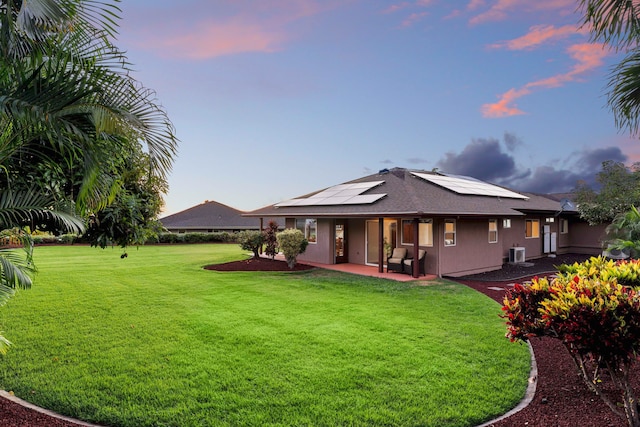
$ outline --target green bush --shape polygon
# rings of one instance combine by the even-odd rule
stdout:
[[[293,269],[297,261],[297,256],[305,252],[308,242],[301,231],[297,229],[287,229],[277,234],[277,238],[278,246],[283,253],[287,262],[289,268]]]
[[[262,232],[260,231],[245,230],[238,233],[238,243],[243,250],[248,250],[253,252],[254,258],[258,258],[260,249],[264,241],[264,237]]]
[[[71,244],[76,243],[77,239],[78,241],[78,236],[74,234],[64,234],[59,237],[59,239],[60,243],[65,244]]]
[[[206,233],[202,232],[186,233],[174,233],[167,232],[163,233],[159,233],[156,239],[147,241],[150,243],[176,244],[187,243],[231,243],[235,241],[235,237],[234,233],[222,232]]]

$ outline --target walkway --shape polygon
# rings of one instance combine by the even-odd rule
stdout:
[[[302,263],[320,268],[365,276],[375,277],[399,281],[401,282],[414,281],[424,281],[435,280],[437,276],[428,274],[420,276],[419,278],[413,278],[411,275],[407,274],[392,272],[386,272],[380,273],[377,266],[371,266],[347,263],[339,264],[325,264],[310,262],[300,262]]]

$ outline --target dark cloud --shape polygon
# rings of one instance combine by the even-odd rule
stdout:
[[[504,137],[504,142],[506,147],[509,152],[512,152],[516,150],[516,149],[524,144],[516,135],[511,133],[505,132]]]
[[[466,146],[460,154],[448,153],[436,165],[440,170],[455,174],[470,176],[486,181],[494,181],[509,177],[517,173],[514,158],[510,155],[503,152],[499,140],[495,139],[474,139],[470,144]]]
[[[526,179],[516,183],[518,189],[525,191],[541,193],[567,192],[575,188],[578,182],[584,182],[593,188],[597,188],[598,184],[596,180],[597,173],[601,171],[602,163],[609,160],[625,163],[629,158],[621,151],[619,147],[607,147],[603,148],[590,149],[586,148],[580,151],[575,152],[562,162],[562,167],[556,167],[547,165],[537,166],[532,175]]]
[[[625,163],[629,158],[617,147],[611,147],[591,149],[586,148],[573,153],[557,165],[538,165],[530,168],[524,167],[517,167],[515,159],[511,154],[504,151],[503,146],[497,139],[475,139],[464,148],[461,153],[447,153],[442,159],[437,162],[437,167],[443,172],[469,176],[518,190],[537,193],[558,193],[571,191],[579,181],[583,181],[593,187],[597,186],[595,179],[604,161],[610,160]],[[523,144],[515,135],[504,133],[504,149],[510,152]]]

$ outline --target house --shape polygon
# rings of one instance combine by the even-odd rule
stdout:
[[[261,222],[253,218],[243,216],[244,212],[214,201],[205,201],[205,202],[175,214],[160,219],[160,221],[168,231],[177,233],[194,232],[227,232],[231,233],[246,230],[262,230]],[[273,218],[280,226],[280,228],[284,228],[284,219],[280,218]],[[271,218],[268,218],[264,224],[265,227]]]
[[[426,250],[425,269],[427,274],[454,277],[500,269],[505,261],[521,262],[554,254],[569,253],[599,254],[604,227],[592,227],[580,219],[575,206],[565,199],[559,201],[542,195],[518,192],[467,177],[435,172],[394,168],[328,188],[247,213],[249,217],[277,217],[285,219],[285,227],[301,229],[309,241],[306,251],[297,258],[302,262],[307,261],[326,264],[349,263],[377,266],[382,273],[391,248],[406,247],[410,258],[421,249]],[[412,275],[419,277],[417,263]]]

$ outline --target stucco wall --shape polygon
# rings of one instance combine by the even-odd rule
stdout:
[[[589,226],[586,222],[580,221],[570,221],[569,226],[569,238],[572,253],[576,253],[596,255],[600,254],[602,251],[602,243],[605,239],[605,233],[606,225]]]
[[[317,219],[317,234],[315,243],[309,243],[305,252],[297,257],[297,260],[301,262],[308,261],[326,264],[334,264],[334,224],[333,220],[327,219]],[[287,227],[290,227],[288,220],[287,222]],[[296,223],[292,222],[292,226]]]
[[[500,243],[500,233],[498,237],[498,243],[488,243],[488,220],[456,219],[456,246],[444,246],[443,238],[439,238],[439,263],[438,274],[442,276],[459,276],[497,269],[502,267],[502,253],[503,249]],[[437,229],[440,236],[444,236],[444,220],[439,220]]]

